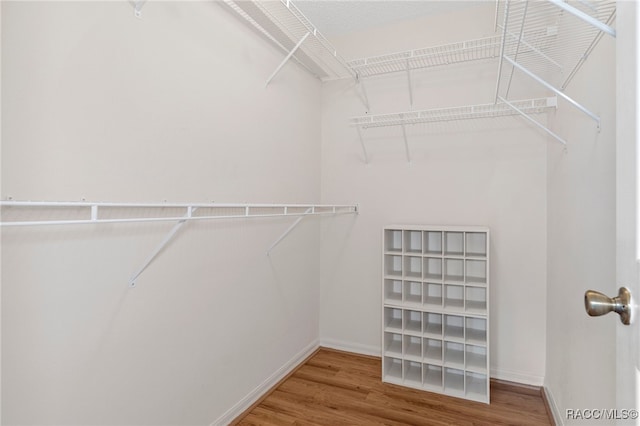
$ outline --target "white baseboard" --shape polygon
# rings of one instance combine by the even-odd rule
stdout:
[[[551,391],[548,387],[544,386],[542,387],[544,394],[545,392],[546,399],[548,403],[551,410],[552,415],[555,422],[556,426],[564,426],[564,418],[561,414],[556,403]]]
[[[297,367],[319,347],[319,341],[315,340],[302,350],[265,380],[246,396],[227,411],[220,417],[211,424],[211,426],[222,426],[227,425],[241,414],[257,401],[268,391],[287,375]]]
[[[524,384],[541,387],[544,382],[544,377],[530,374],[506,370],[492,368],[490,374],[491,378]]]
[[[381,357],[381,351],[380,347],[376,346],[372,346],[359,344],[351,342],[347,342],[330,339],[320,339],[320,346],[323,347],[350,352],[358,354]]]

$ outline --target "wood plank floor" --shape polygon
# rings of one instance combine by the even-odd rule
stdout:
[[[529,388],[515,389],[511,386],[492,384],[490,405],[410,389],[381,382],[381,362],[379,358],[364,356],[321,348],[258,404],[234,421],[233,425],[449,425],[469,426],[474,425],[551,425],[542,399],[538,391]]]

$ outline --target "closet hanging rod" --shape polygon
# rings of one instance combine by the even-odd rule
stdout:
[[[358,214],[358,205],[299,204],[244,204],[222,203],[145,203],[79,202],[14,201],[9,201],[0,201],[0,208],[3,208],[0,226],[4,227],[21,226],[67,225],[146,222],[177,222],[203,220],[253,218],[284,217],[319,215]],[[89,212],[83,212],[84,216],[71,218],[62,218],[42,219],[40,215],[32,220],[7,220],[12,207],[22,211],[26,208],[55,209],[78,209],[82,210],[89,209]],[[184,209],[181,215],[172,214],[167,216],[138,216],[130,215],[123,217],[99,217],[102,211],[112,211],[117,210],[131,209]],[[207,209],[221,209],[217,212],[206,213]],[[198,216],[194,213],[198,209]]]

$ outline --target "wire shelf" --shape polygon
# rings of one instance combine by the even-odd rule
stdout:
[[[443,45],[364,58],[348,61],[347,64],[361,77],[367,77],[396,72],[407,71],[444,65],[487,59],[494,59],[500,57],[500,52],[502,36],[493,36],[484,38],[447,44]]]
[[[521,114],[512,107],[503,102],[495,103],[443,108],[378,115],[371,115],[355,117],[350,120],[350,125],[361,129],[390,126],[399,126],[459,120],[502,117]],[[513,101],[509,102],[521,111],[530,114],[537,114],[544,113],[556,108],[557,102],[556,97]]]
[[[293,51],[297,43],[309,32],[309,36],[295,52],[293,58],[310,72],[322,81],[343,78],[354,78],[355,74],[330,43],[290,0],[268,1],[245,1],[225,0],[223,1],[270,40],[287,52]]]
[[[503,16],[498,21],[498,26],[504,37],[503,52],[504,56],[516,62],[534,74],[560,90],[565,89],[603,35],[606,29],[611,31],[610,26],[616,18],[616,0],[577,0],[519,1],[498,1],[497,6],[497,16]],[[501,68],[498,83],[498,92],[507,98],[515,68],[506,63]]]
[[[262,218],[270,217],[347,214],[359,213],[357,205],[288,204],[238,204],[216,203],[133,203],[81,202],[11,201],[0,201],[1,215],[0,227],[25,226],[99,224],[108,223],[157,222],[181,222],[223,219]]]

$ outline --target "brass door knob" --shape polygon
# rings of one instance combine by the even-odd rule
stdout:
[[[592,290],[585,291],[584,299],[586,312],[591,316],[599,316],[604,315],[610,312],[614,312],[618,313],[623,324],[628,325],[630,324],[631,316],[631,294],[627,288],[621,287],[619,290],[618,296],[611,298],[599,292]]]

